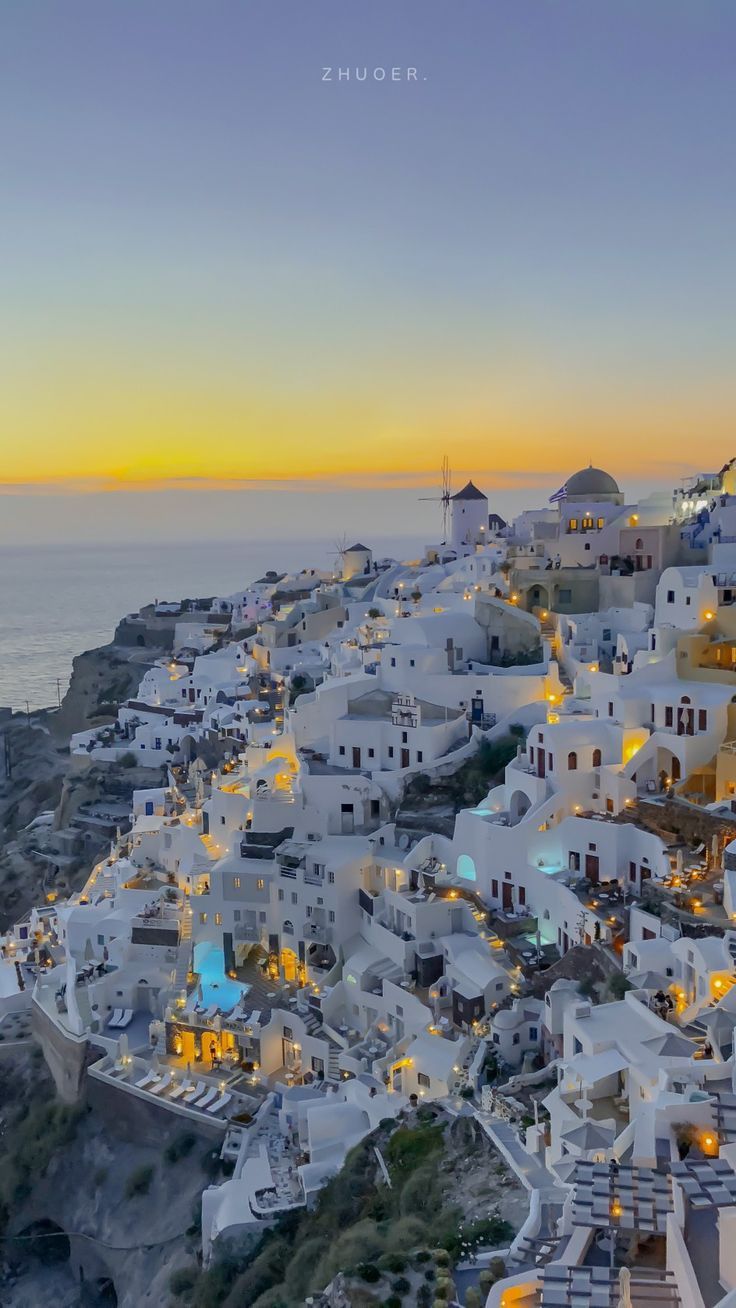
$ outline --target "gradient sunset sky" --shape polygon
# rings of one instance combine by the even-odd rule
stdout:
[[[734,0],[66,0],[24,0],[0,8],[0,156],[2,163],[0,320],[0,513],[19,530],[29,499],[63,499],[54,522],[89,495],[123,487],[145,519],[148,493],[186,496],[215,521],[226,489],[308,481],[318,494],[432,483],[445,451],[458,477],[471,474],[502,503],[509,492],[540,503],[568,472],[593,459],[630,484],[667,483],[736,455],[734,356],[736,176]],[[417,83],[322,83],[322,66],[416,66]]]

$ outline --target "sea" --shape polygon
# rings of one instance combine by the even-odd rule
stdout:
[[[0,704],[18,711],[56,706],[68,686],[74,655],[109,642],[121,617],[154,600],[231,594],[272,569],[284,571],[313,566],[330,570],[335,564],[335,543],[330,540],[262,540],[258,541],[168,542],[119,544],[0,546]],[[416,558],[421,544],[417,539],[405,536],[371,540],[375,557]]]

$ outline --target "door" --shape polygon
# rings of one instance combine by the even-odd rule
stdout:
[[[402,748],[401,753],[401,769],[410,767],[410,753],[408,748]]]
[[[353,834],[355,829],[354,812],[354,808],[353,804],[343,804],[341,807],[341,833],[345,835]]]
[[[513,909],[513,887],[511,883],[505,881],[502,885],[502,906],[505,912]]]
[[[544,778],[546,773],[546,756],[545,751],[542,747],[537,750],[537,774],[540,779]]]
[[[599,880],[599,856],[596,854],[587,854],[585,862],[585,874],[588,880],[593,884],[597,884]]]
[[[353,768],[358,769],[361,767],[361,751],[360,747],[353,747],[352,752]]]

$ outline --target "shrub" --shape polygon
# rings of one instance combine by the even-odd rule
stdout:
[[[196,1265],[190,1265],[176,1270],[171,1274],[169,1282],[169,1287],[173,1295],[179,1296],[187,1293],[193,1289],[200,1274]]]
[[[631,983],[625,975],[621,972],[614,972],[608,980],[608,991],[614,1000],[621,1000],[627,991],[631,989]]]
[[[402,1301],[400,1296],[396,1295],[390,1295],[384,1302],[383,1308],[402,1308]]]
[[[142,1164],[129,1174],[124,1187],[125,1198],[130,1199],[139,1195],[147,1194],[150,1189],[154,1174],[154,1167],[150,1164]]]
[[[378,1266],[385,1270],[395,1273],[400,1273],[404,1271],[406,1267],[406,1259],[398,1253],[388,1253],[381,1256],[378,1260]]]
[[[375,1283],[381,1279],[381,1272],[375,1264],[369,1263],[361,1263],[356,1269],[356,1275],[361,1279],[369,1283]]]
[[[121,767],[128,769],[132,768],[136,766],[136,760],[135,755],[131,752],[127,752],[121,756],[119,763]]]
[[[392,1288],[396,1294],[402,1296],[406,1294],[410,1291],[411,1287],[410,1281],[405,1276],[399,1276],[392,1282]]]
[[[163,1155],[166,1162],[173,1164],[185,1157],[191,1152],[197,1141],[197,1137],[195,1133],[190,1131],[185,1131],[173,1138],[164,1149]]]

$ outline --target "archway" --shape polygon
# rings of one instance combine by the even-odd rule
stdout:
[[[515,791],[512,796],[509,806],[509,818],[512,825],[516,825],[525,815],[529,810],[531,806],[531,801],[524,791]]]

